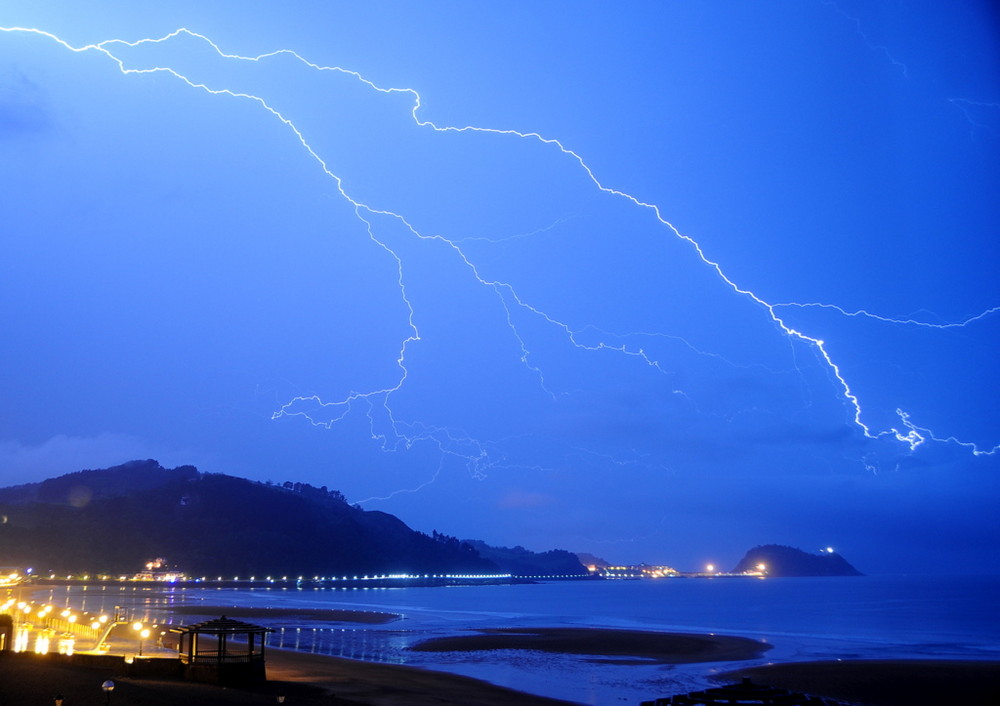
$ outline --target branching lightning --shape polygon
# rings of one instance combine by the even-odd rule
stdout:
[[[355,71],[313,63],[292,50],[284,49],[253,56],[226,53],[207,36],[182,28],[159,38],[130,41],[113,39],[77,47],[44,30],[20,27],[0,27],[4,33],[25,33],[48,39],[75,53],[94,52],[111,59],[123,75],[167,74],[193,89],[212,95],[247,102],[268,113],[293,135],[303,150],[335,185],[338,194],[350,205],[370,240],[395,260],[399,295],[407,311],[409,333],[401,340],[397,354],[398,378],[379,388],[353,392],[331,402],[315,395],[295,397],[275,411],[272,418],[301,417],[311,424],[328,428],[348,417],[360,404],[369,420],[372,436],[386,450],[409,447],[418,442],[433,442],[443,454],[461,458],[475,477],[483,477],[489,469],[504,462],[492,453],[489,445],[458,430],[426,426],[397,419],[390,404],[393,394],[402,389],[408,378],[407,355],[411,347],[421,341],[417,315],[407,291],[406,262],[380,234],[375,221],[390,218],[414,238],[438,243],[449,249],[479,285],[492,291],[505,312],[509,330],[520,350],[520,361],[550,395],[542,368],[532,362],[531,348],[515,322],[515,313],[533,317],[558,331],[569,344],[580,350],[613,352],[634,358],[662,373],[667,370],[643,348],[620,342],[628,335],[666,335],[662,334],[611,334],[589,325],[578,329],[551,315],[521,296],[513,284],[484,276],[463,248],[464,240],[419,232],[403,214],[368,204],[349,193],[342,178],[314,148],[300,128],[262,96],[206,85],[171,67],[130,68],[118,50],[167,42],[182,35],[203,42],[225,60],[258,63],[280,56],[289,57],[314,71],[342,73],[383,94],[406,94],[413,100],[410,114],[416,126],[440,133],[471,133],[533,141],[545,149],[555,150],[581,170],[596,190],[622,200],[651,215],[668,236],[684,242],[703,265],[712,271],[724,287],[763,310],[784,337],[810,346],[828,370],[855,424],[867,439],[892,438],[912,451],[929,441],[957,445],[977,456],[997,453],[1000,445],[987,449],[951,436],[942,437],[912,421],[909,413],[898,409],[899,427],[877,430],[865,423],[861,400],[828,350],[826,342],[789,324],[781,313],[783,309],[823,308],[845,317],[862,317],[886,324],[937,329],[965,328],[1000,312],[1000,305],[956,322],[937,322],[912,318],[896,318],[826,303],[770,302],[732,279],[718,262],[710,257],[698,242],[667,220],[658,205],[603,184],[581,155],[558,140],[532,132],[474,126],[443,126],[421,118],[421,94],[410,88],[382,88]],[[583,333],[596,333],[604,338],[595,343],[584,343]],[[871,46],[881,51],[906,74],[906,67],[892,58],[884,47]],[[390,433],[379,431],[376,417],[387,419]],[[426,484],[435,481],[441,469]],[[323,410],[322,418],[314,410]]]
[[[836,305],[821,303],[803,303],[787,302],[773,305],[775,309],[785,307],[808,308],[820,308],[833,310],[846,317],[867,318],[885,323],[934,329],[943,329],[964,328],[973,323],[986,318],[1000,311],[1000,307],[992,307],[957,322],[937,322],[925,321],[913,318],[895,318],[873,313],[865,310],[859,310],[849,311]]]

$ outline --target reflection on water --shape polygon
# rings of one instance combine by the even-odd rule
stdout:
[[[393,664],[404,664],[408,662],[406,650],[411,641],[389,631],[362,628],[278,627],[267,639],[267,646],[366,661]]]

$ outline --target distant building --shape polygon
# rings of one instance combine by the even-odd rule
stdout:
[[[134,575],[132,580],[141,581],[174,582],[187,580],[187,576],[175,567],[170,567],[166,559],[161,558],[157,558],[147,562],[144,570]]]
[[[0,567],[0,587],[5,586],[12,586],[20,583],[26,578],[26,572],[19,567]]]
[[[673,568],[668,566],[658,566],[643,564],[638,565],[622,566],[608,566],[596,569],[596,573],[608,579],[626,579],[657,578],[678,576],[680,572]]]

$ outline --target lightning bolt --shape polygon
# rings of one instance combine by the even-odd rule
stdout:
[[[996,132],[996,126],[988,123],[981,122],[982,117],[973,114],[976,113],[988,112],[994,116],[1000,107],[1000,103],[977,101],[961,98],[949,98],[948,102],[962,112],[965,119],[969,124],[970,128],[970,137],[975,138],[975,134],[977,129],[989,130],[994,133]]]
[[[898,408],[899,427],[874,431],[863,419],[862,403],[828,350],[826,342],[789,324],[780,312],[788,308],[826,308],[848,318],[862,317],[888,324],[943,329],[967,327],[999,312],[1000,307],[992,307],[960,321],[939,323],[915,318],[894,318],[860,310],[851,310],[829,303],[771,303],[731,278],[694,238],[682,232],[664,216],[659,206],[603,183],[580,154],[555,139],[531,132],[468,125],[462,126],[440,125],[420,117],[422,98],[414,88],[382,88],[356,71],[313,63],[292,50],[282,49],[254,56],[226,53],[208,37],[183,27],[161,37],[127,41],[119,38],[75,47],[52,33],[36,28],[0,27],[1,32],[31,34],[52,41],[74,53],[94,52],[109,58],[125,76],[168,75],[197,91],[249,103],[268,114],[293,135],[304,152],[334,184],[337,192],[351,207],[371,241],[393,259],[396,267],[398,292],[407,312],[408,335],[401,340],[396,359],[399,376],[389,384],[364,391],[355,391],[329,402],[316,395],[294,397],[274,412],[272,418],[299,417],[316,426],[330,428],[361,407],[368,418],[372,436],[386,451],[407,448],[420,441],[435,444],[442,453],[462,459],[475,478],[506,462],[497,456],[492,444],[475,439],[461,430],[418,424],[397,419],[390,403],[392,396],[404,387],[408,377],[407,354],[411,347],[421,341],[416,312],[408,294],[405,261],[381,234],[379,223],[385,218],[416,240],[437,243],[449,249],[478,284],[490,290],[506,313],[507,325],[520,350],[520,361],[550,395],[542,369],[533,363],[531,351],[515,320],[515,311],[534,318],[559,332],[574,348],[594,352],[610,352],[637,359],[662,374],[667,369],[643,348],[622,342],[626,337],[655,334],[612,334],[590,326],[578,329],[552,316],[522,297],[511,283],[484,276],[463,248],[464,241],[420,232],[402,214],[368,204],[354,196],[296,124],[260,95],[211,86],[192,78],[171,66],[129,67],[120,50],[164,43],[183,36],[203,43],[224,60],[257,64],[283,55],[317,72],[335,72],[352,78],[374,92],[407,95],[411,102],[410,115],[416,126],[443,134],[469,133],[531,141],[556,152],[576,166],[597,191],[620,200],[652,216],[668,236],[684,243],[701,263],[712,271],[722,285],[763,311],[785,337],[810,346],[832,376],[840,398],[847,405],[856,426],[867,439],[892,438],[913,452],[927,442],[958,445],[976,456],[996,454],[1000,444],[987,449],[951,436],[942,437],[912,421],[910,414]],[[596,343],[584,339],[595,332],[600,336]],[[383,419],[389,431],[379,429]],[[532,237],[534,232],[512,237]],[[891,61],[906,70],[885,51]]]
[[[883,56],[888,62],[901,71],[903,77],[909,79],[909,71],[906,65],[894,57],[886,46],[874,43],[864,31],[860,19],[851,15],[844,10],[836,3],[831,0],[822,0],[822,4],[832,8],[838,13],[854,25],[855,31],[869,49]]]

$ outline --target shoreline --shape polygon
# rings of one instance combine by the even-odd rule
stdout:
[[[526,704],[542,706],[585,702],[607,704],[623,699],[631,703],[680,694],[749,676],[756,682],[839,700],[874,705],[947,703],[949,698],[978,698],[980,702],[1000,702],[1000,663],[992,653],[977,661],[943,652],[929,658],[897,652],[898,659],[872,659],[895,651],[873,648],[847,650],[839,643],[804,650],[792,635],[778,642],[759,642],[754,631],[747,636],[725,630],[721,636],[710,629],[638,629],[518,626],[514,627],[469,627],[410,646],[420,666],[399,664],[406,659],[366,662],[364,649],[354,659],[272,646],[267,649],[268,683],[249,691],[166,680],[120,678],[123,703],[130,689],[142,689],[142,704],[195,703],[203,704],[274,703],[277,690],[288,694],[289,703],[404,705]],[[358,609],[227,605],[226,598],[208,596],[208,605],[201,601],[148,607],[194,622],[221,615],[247,619],[261,618],[274,625],[298,621],[352,623],[373,628],[408,616],[401,612]],[[39,690],[63,682],[69,673],[82,684],[100,676],[95,670],[67,664],[9,660],[0,654],[0,670],[10,661],[51,672],[51,677],[34,682]],[[20,673],[0,672],[0,703],[5,703],[22,680]],[[568,665],[552,672],[567,683],[533,677],[531,664],[546,670],[549,664]],[[114,652],[135,650],[135,637],[124,629]],[[590,675],[599,682],[600,693],[574,688]],[[867,682],[893,685],[888,696],[869,689]],[[147,656],[177,654],[146,644]],[[31,699],[11,702],[51,704],[36,693]],[[88,701],[82,693],[72,699],[77,706],[105,701]],[[157,593],[144,589],[130,593],[144,599]],[[912,679],[923,679],[919,688],[906,692]],[[847,658],[829,668],[830,655]],[[628,679],[629,684],[615,687],[618,678]],[[453,670],[444,665],[468,665]],[[484,680],[495,679],[506,688]]]
[[[484,706],[571,706],[574,702],[529,694],[468,677],[399,665],[387,665],[276,649],[268,652],[268,682],[246,688],[226,687],[168,679],[141,679],[124,676],[115,668],[86,665],[58,655],[0,654],[0,703],[47,704],[58,693],[77,706],[99,705],[106,701],[99,685],[108,678],[114,681],[117,701],[155,706],[189,702],[203,706],[272,705],[280,693],[301,706],[359,706],[466,706],[472,702]],[[735,683],[748,676],[753,682],[868,706],[891,706],[905,702],[909,706],[929,706],[944,703],[995,703],[1000,695],[1000,662],[957,660],[849,660],[787,663],[741,669],[719,675],[713,679],[720,683]],[[651,700],[676,694],[650,693]]]

